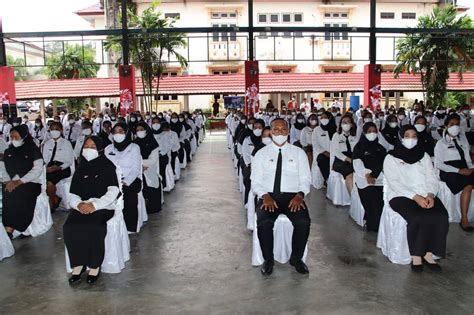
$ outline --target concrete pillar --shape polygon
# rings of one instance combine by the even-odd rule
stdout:
[[[387,91],[385,94],[385,106],[388,107],[389,105],[389,94]]]
[[[45,101],[46,100],[42,99],[40,101],[40,114],[42,118],[42,122],[45,123],[46,123],[46,116],[45,105]]]
[[[397,110],[399,109],[400,105],[400,92],[395,92],[396,103],[395,104]]]
[[[275,105],[274,103],[275,108],[278,108],[276,109],[281,110],[281,105],[280,107],[282,96],[281,98],[281,93],[278,93],[277,96],[277,101]]]
[[[347,93],[343,92],[345,93],[341,93],[343,94],[342,104],[343,106],[342,113],[345,113],[347,109]]]
[[[188,111],[189,113],[189,95],[184,95],[183,100],[183,111]]]

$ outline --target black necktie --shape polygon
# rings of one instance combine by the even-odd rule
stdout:
[[[68,140],[71,141],[71,139],[72,129],[73,129],[71,125],[70,127],[68,136]]]
[[[467,167],[467,163],[465,157],[464,152],[460,145],[458,143],[456,139],[453,139],[456,149],[457,149],[464,167]]]
[[[279,149],[279,153],[278,157],[276,170],[275,177],[273,192],[275,194],[280,194],[281,192],[281,186],[282,166],[282,156],[281,149]]]
[[[470,124],[470,119],[466,119],[467,121],[467,126],[470,130],[471,127]]]
[[[346,145],[347,151],[350,155],[352,153],[351,144],[350,146],[349,136],[346,136]]]
[[[54,145],[50,161],[51,162],[49,163],[54,162],[55,157],[57,149],[57,140],[56,142],[55,140]]]

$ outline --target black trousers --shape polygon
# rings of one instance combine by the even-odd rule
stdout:
[[[199,145],[199,134],[200,128],[197,127],[196,130],[195,135],[196,139],[196,143],[198,147]]]
[[[163,188],[167,187],[166,170],[166,168],[169,162],[169,158],[168,155],[160,155],[159,160],[160,174]]]
[[[251,174],[251,168],[250,166],[246,166],[244,162],[242,160],[241,164],[242,164],[241,170],[242,168],[243,183],[245,188],[244,195],[244,204],[247,204],[248,200],[248,196],[250,191],[251,185],[251,178],[250,180]]]
[[[61,181],[63,179],[67,178],[71,176],[71,168],[67,168],[63,170],[59,170],[55,172],[49,173],[46,174],[46,178],[47,182],[50,182],[54,184],[55,185]]]
[[[307,241],[309,236],[311,219],[310,219],[307,207],[304,209],[297,212],[290,212],[289,203],[296,194],[294,193],[283,193],[279,195],[270,194],[279,207],[273,213],[262,209],[263,200],[259,200],[256,207],[258,236],[263,256],[266,261],[273,261],[273,229],[275,221],[280,214],[285,214],[293,224],[294,229],[292,239],[292,250],[291,259],[301,259],[303,256]]]
[[[427,252],[431,252],[437,256],[444,257],[446,250],[446,240],[449,227],[448,214],[442,202],[436,197],[433,209],[422,209],[414,200],[404,197],[395,197],[389,203],[391,208],[402,216],[407,222],[407,236],[410,253],[413,256],[424,256]]]
[[[76,210],[71,210],[67,219],[63,226],[64,241],[67,249],[70,261],[70,267],[73,268],[79,266],[86,266],[94,269],[100,267],[103,263],[105,251],[105,239],[107,232],[107,221],[114,216],[114,210],[98,210],[90,214],[85,215]]]
[[[185,156],[186,154],[185,155],[184,143],[179,144],[181,145],[179,150],[178,153],[178,157],[179,161],[181,164],[184,163]]]
[[[173,152],[172,150],[171,155],[171,165],[173,172],[174,175],[176,175],[175,166],[176,168],[176,158],[178,157],[179,153],[179,151]],[[179,158],[178,159],[179,161]]]
[[[325,180],[326,181],[327,181],[330,171],[330,158],[321,153],[317,157],[317,164]]]
[[[127,228],[128,232],[136,232],[138,223],[138,195],[141,190],[141,184],[142,184],[141,180],[137,178],[130,186],[123,185],[123,193],[124,207],[123,212],[124,218]]]
[[[5,185],[2,185],[2,207],[2,222],[5,227],[11,227],[18,231],[23,232],[27,229],[33,220],[37,199],[41,192],[41,185],[37,183],[26,183],[17,187],[13,192],[5,192]]]
[[[158,212],[162,210],[162,206],[161,201],[162,203],[161,192],[161,187],[156,188],[150,187],[148,185],[145,177],[144,176],[143,187],[143,194],[145,201],[146,205],[147,213],[154,213]]]
[[[368,231],[372,231],[377,232],[379,228],[381,214],[382,214],[384,204],[383,197],[383,186],[369,186],[363,189],[358,189],[360,199],[365,211],[364,218],[366,222],[366,226]]]
[[[184,147],[184,151],[185,149],[187,163],[191,163],[191,149],[190,140],[185,140]]]

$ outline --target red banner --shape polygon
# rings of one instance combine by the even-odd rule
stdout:
[[[245,61],[245,89],[246,93],[244,113],[249,116],[253,116],[259,109],[259,66],[258,61]]]
[[[119,65],[119,79],[120,101],[120,113],[123,118],[127,114],[136,111],[136,92],[135,69],[132,65]]]

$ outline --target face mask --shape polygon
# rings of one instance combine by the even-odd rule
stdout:
[[[432,119],[432,117],[430,116],[426,116],[428,117],[425,117],[428,123],[431,123]]]
[[[287,142],[288,138],[287,136],[279,135],[277,136],[272,136],[272,141],[281,146],[282,145],[286,142]]]
[[[181,122],[184,122],[184,118],[179,118],[180,123]]]
[[[57,130],[51,130],[50,132],[51,136],[53,139],[57,139],[61,136],[61,132]]]
[[[344,132],[347,132],[351,130],[352,125],[350,124],[341,124],[341,127]]]
[[[335,112],[330,113],[334,116],[332,117],[336,117],[337,115],[337,113]]]
[[[75,122],[75,120],[69,120],[69,124],[74,124]]]
[[[161,124],[153,124],[152,127],[153,130],[157,131],[161,128]]]
[[[365,134],[365,136],[367,139],[367,140],[372,142],[373,141],[377,139],[378,135],[379,134],[375,133],[372,132],[370,133]]]
[[[13,123],[14,128],[15,127],[19,125],[18,123]]]
[[[262,142],[264,145],[268,145],[272,143],[272,139],[268,137],[264,137],[266,138],[262,138]]]
[[[83,129],[82,131],[82,135],[85,136],[90,136],[92,134],[92,130],[88,128],[89,129]]]
[[[113,136],[113,140],[117,143],[122,143],[125,139],[126,138],[125,134],[114,134]]]
[[[239,121],[243,124],[247,123],[246,122],[246,119],[242,119]]]
[[[262,129],[254,129],[253,132],[254,135],[258,137],[260,137],[262,134]]]
[[[142,120],[142,117],[138,117],[137,120],[140,121]]]
[[[373,121],[372,118],[364,118],[364,123],[371,122]]]
[[[171,120],[173,123],[177,123],[178,121],[178,119],[176,118],[172,118]]]
[[[325,126],[328,125],[329,121],[329,119],[327,119],[323,118],[325,119],[321,119],[321,125]]]
[[[399,115],[398,118],[400,121],[404,120],[405,119],[405,115]]]
[[[387,124],[392,128],[393,128],[397,127],[397,123],[395,122],[391,122]]]
[[[158,115],[158,116],[161,120],[163,117],[163,115]]]
[[[23,145],[23,140],[12,140],[11,142],[13,146],[17,148]]]
[[[253,130],[253,124],[249,124],[247,125],[250,130]]]
[[[402,145],[406,147],[407,149],[411,149],[417,145],[417,143],[418,139],[414,138],[406,138],[402,139]]]
[[[142,139],[145,138],[146,134],[146,131],[137,131],[137,133],[136,133],[138,138]]]
[[[466,114],[466,116],[470,114],[470,110],[464,110],[463,112],[465,116]]]
[[[89,161],[93,160],[99,156],[99,154],[97,150],[96,149],[84,148],[82,152],[82,156],[88,161]]]
[[[297,119],[297,122],[300,123],[304,123],[304,119]]]
[[[379,116],[379,120],[384,120],[384,116]]]
[[[132,122],[135,122],[136,120],[136,118],[132,118],[134,117],[130,118],[131,123]]]
[[[458,136],[460,132],[460,126],[456,125],[449,127],[447,130],[450,135],[454,137]]]
[[[438,110],[439,115],[440,114],[444,114],[445,112],[445,110]]]
[[[23,123],[26,124],[28,121],[28,119],[23,119]]]
[[[310,125],[312,126],[316,126],[317,125],[317,121],[315,120],[310,120]]]
[[[156,118],[156,115],[154,114],[150,116],[152,117],[150,118]]]
[[[418,133],[419,131],[420,133],[424,131],[425,131],[426,127],[425,125],[421,124],[415,124],[414,126]]]
[[[34,124],[37,126],[35,127],[40,127],[42,125],[39,123]]]
[[[147,115],[146,118],[148,121],[150,118],[150,116]]]

